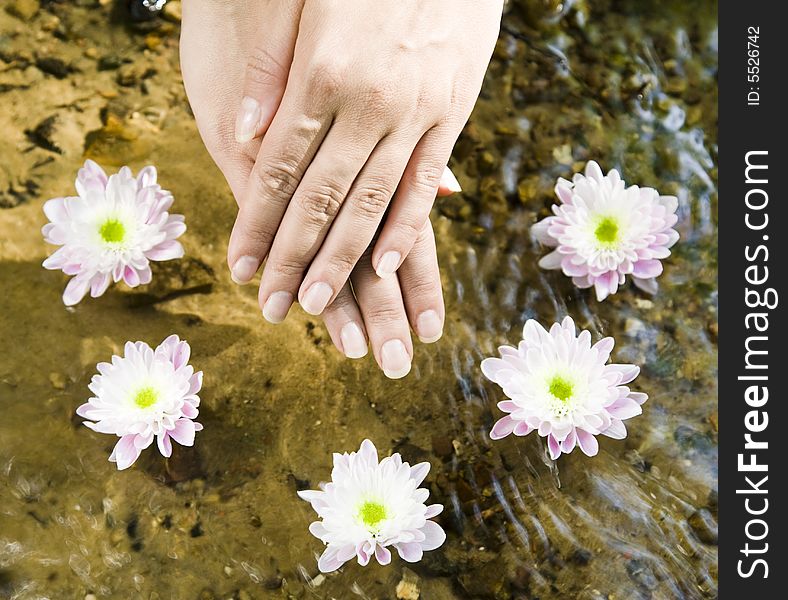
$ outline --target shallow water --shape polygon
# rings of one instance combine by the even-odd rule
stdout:
[[[717,390],[716,227],[716,3],[554,1],[512,2],[479,105],[455,150],[452,164],[465,191],[460,197],[439,201],[434,214],[447,306],[444,339],[432,346],[417,345],[413,374],[401,381],[387,381],[369,358],[351,363],[339,357],[320,322],[296,309],[283,326],[264,325],[252,287],[240,288],[229,281],[223,255],[235,208],[228,191],[197,139],[177,73],[177,18],[144,30],[127,27],[93,2],[47,3],[28,21],[0,10],[0,341],[0,598],[37,598],[395,598],[399,580],[415,581],[422,598],[639,599],[716,597]],[[629,422],[627,440],[601,439],[601,452],[592,460],[577,452],[552,463],[536,435],[492,443],[488,437],[502,392],[481,377],[478,363],[501,343],[516,343],[527,317],[549,323],[568,314],[597,337],[615,335],[614,360],[644,365],[635,387],[650,394],[642,416]],[[188,224],[185,260],[158,265],[152,286],[134,291],[118,287],[69,311],[59,302],[65,278],[39,266],[50,250],[39,237],[44,199],[70,193],[74,175],[85,155],[109,163],[155,164]],[[631,181],[679,196],[681,241],[668,261],[658,297],[646,297],[630,285],[602,304],[559,274],[534,267],[543,250],[528,237],[528,226],[548,212],[555,177],[570,175],[592,157]],[[365,435],[411,462],[430,460],[430,497],[448,508],[439,518],[449,541],[418,565],[346,566],[341,573],[318,577],[315,556],[322,548],[306,529],[314,514],[294,493],[329,477],[331,451],[353,451]],[[151,448],[129,471],[119,472],[106,459],[114,440],[87,430],[74,415],[96,363],[120,351],[127,338],[156,343],[175,332],[193,344],[192,364],[206,372],[197,445],[165,461]]]

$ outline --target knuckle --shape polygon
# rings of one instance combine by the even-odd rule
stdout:
[[[299,181],[297,170],[291,163],[285,162],[264,164],[254,169],[258,184],[263,193],[277,200],[287,202],[293,195],[298,187]]]
[[[297,198],[298,203],[301,209],[305,214],[308,220],[323,222],[333,219],[339,211],[341,205],[344,199],[344,195],[337,186],[330,184],[315,187],[305,192]]]
[[[386,187],[378,185],[366,185],[357,191],[353,200],[356,211],[366,218],[372,219],[376,219],[380,217],[386,209],[390,200],[391,194]]]
[[[266,265],[266,274],[270,268],[272,276],[278,279],[285,279],[300,278],[303,274],[305,267],[305,265],[295,260],[289,259],[279,259]]]
[[[417,166],[412,178],[411,185],[415,193],[429,195],[435,195],[444,169],[444,165],[430,162],[424,162]]]
[[[337,63],[330,61],[320,62],[313,66],[309,78],[309,87],[313,94],[317,94],[322,97],[332,97],[337,95],[343,87],[344,75],[344,69]]]
[[[401,310],[394,306],[389,305],[385,303],[379,303],[368,307],[365,316],[365,320],[375,325],[384,325],[398,322],[404,319],[404,316]]]
[[[410,220],[400,220],[393,224],[395,238],[404,241],[415,242],[420,236],[422,228],[421,224],[417,224]]]
[[[241,239],[245,246],[252,248],[268,248],[272,244],[275,233],[262,223],[255,219],[247,219],[244,223],[243,231]]]
[[[255,47],[248,59],[247,64],[247,78],[255,83],[263,85],[272,85],[282,82],[286,77],[287,71],[267,49],[260,47]]]
[[[407,290],[408,297],[413,301],[419,303],[428,303],[425,301],[440,295],[440,291],[439,282],[423,277],[416,277],[412,278],[406,278],[402,283],[402,287]]]

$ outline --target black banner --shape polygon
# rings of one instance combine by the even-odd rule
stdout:
[[[781,304],[788,300],[784,279],[788,236],[782,231],[785,197],[780,178],[788,168],[785,127],[786,21],[787,8],[783,2],[729,2],[720,6],[719,47],[719,234],[720,332],[719,339],[720,485],[719,514],[720,524],[719,547],[720,598],[724,599],[785,597],[782,580],[786,490],[782,477],[786,462],[786,448],[781,445],[786,412],[782,375],[786,373],[785,320]]]

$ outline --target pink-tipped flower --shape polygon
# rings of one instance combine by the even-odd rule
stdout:
[[[142,450],[151,445],[155,436],[160,453],[167,458],[172,454],[172,440],[184,446],[193,446],[196,431],[202,430],[202,425],[192,420],[197,417],[200,400],[197,394],[202,386],[203,373],[195,371],[189,364],[190,345],[172,334],[154,350],[144,342],[126,342],[123,358],[114,354],[111,363],[98,363],[97,368],[99,374],[93,376],[89,388],[95,395],[77,409],[77,414],[88,420],[83,423],[96,432],[116,435],[120,438],[108,460],[117,464],[119,470],[126,469],[136,461]]]
[[[615,342],[610,336],[591,346],[591,333],[583,329],[577,337],[573,320],[566,316],[561,324],[555,323],[548,332],[536,320],[528,320],[524,326],[523,339],[517,347],[503,346],[498,349],[502,358],[488,358],[481,362],[482,373],[489,379],[498,384],[509,399],[498,403],[498,407],[508,414],[494,425],[489,437],[496,440],[513,433],[518,436],[524,436],[533,431],[546,438],[550,456],[555,460],[562,453],[570,453],[577,445],[589,457],[598,453],[598,443],[595,436],[600,434],[616,439],[624,439],[628,433],[623,421],[642,413],[641,405],[648,399],[646,394],[632,391],[626,385],[639,375],[639,367],[627,364],[606,364]]]
[[[446,539],[445,531],[436,523],[429,520],[439,514],[443,508],[441,504],[425,505],[430,491],[419,487],[429,471],[430,464],[426,462],[411,466],[396,453],[379,462],[376,448],[370,440],[364,440],[358,452],[333,454],[332,482],[321,485],[321,491],[300,491],[297,495],[309,502],[322,520],[313,522],[308,530],[327,545],[317,564],[321,572],[332,572],[355,556],[361,566],[367,565],[373,555],[382,566],[391,561],[390,545],[394,547],[402,559],[408,562],[417,562],[422,558],[423,552],[438,548]]]
[[[153,166],[144,167],[135,178],[128,167],[121,168],[119,172],[108,177],[99,165],[88,159],[78,173],[76,181],[77,196],[51,199],[44,204],[44,211],[50,222],[43,226],[42,232],[47,243],[62,246],[44,261],[43,267],[53,270],[60,270],[73,277],[66,286],[62,300],[68,307],[77,304],[89,291],[93,298],[103,294],[111,282],[123,281],[131,287],[149,283],[151,279],[150,261],[161,261],[182,257],[185,250],[176,239],[186,231],[183,215],[167,213],[173,202],[173,194],[157,185],[157,171]]]
[[[545,269],[559,269],[581,288],[594,287],[599,301],[614,293],[629,274],[637,287],[650,294],[656,293],[658,287],[656,279],[663,271],[661,260],[670,255],[670,249],[680,237],[672,227],[676,224],[678,201],[675,196],[662,196],[653,188],[628,187],[614,168],[605,176],[596,162],[591,161],[586,164],[585,175],[575,174],[572,181],[560,178],[554,188],[560,203],[552,206],[553,214],[532,226],[532,233],[539,242],[556,249],[539,260],[539,266]]]

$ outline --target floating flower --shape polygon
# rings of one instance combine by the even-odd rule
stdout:
[[[99,374],[93,376],[89,388],[95,395],[77,409],[77,415],[89,420],[83,423],[96,432],[116,435],[120,438],[109,458],[120,470],[128,468],[136,461],[142,450],[150,446],[155,436],[160,453],[167,458],[172,454],[172,439],[184,446],[193,446],[196,431],[202,430],[202,425],[192,420],[197,417],[200,400],[197,394],[202,386],[203,373],[195,371],[189,364],[190,345],[172,334],[154,350],[144,342],[126,342],[123,358],[114,354],[111,363],[98,363],[97,368]]]
[[[545,269],[560,269],[580,288],[594,287],[599,301],[616,292],[618,286],[623,284],[627,275],[631,276],[635,285],[647,293],[654,294],[657,290],[656,278],[664,271],[660,260],[670,256],[670,249],[680,237],[673,227],[677,221],[678,198],[671,196],[662,196],[653,188],[626,187],[618,172],[614,169],[604,176],[597,162],[589,161],[584,174],[575,174],[572,182],[560,177],[554,189],[561,203],[552,206],[553,214],[532,226],[532,232],[538,241],[556,249],[542,258],[538,264]]]
[[[419,487],[429,471],[430,464],[424,461],[412,467],[396,453],[378,462],[377,450],[371,441],[364,439],[358,452],[333,455],[332,482],[321,485],[321,491],[310,490],[297,492],[300,497],[309,502],[322,520],[313,522],[309,528],[311,533],[325,543],[327,547],[318,561],[319,570],[324,573],[334,571],[355,556],[362,566],[367,565],[373,555],[381,565],[389,564],[392,555],[387,546],[394,546],[401,558],[408,562],[417,562],[422,558],[423,552],[438,548],[445,541],[446,535],[442,528],[430,519],[439,514],[444,507],[439,504],[425,505],[429,491]]]
[[[99,165],[88,159],[78,173],[76,181],[77,196],[51,199],[44,204],[44,211],[50,222],[43,227],[42,232],[47,242],[61,247],[44,261],[43,266],[48,269],[60,270],[73,277],[66,286],[62,300],[68,307],[77,303],[90,291],[91,297],[98,297],[105,292],[111,281],[118,282],[122,280],[131,287],[149,283],[151,279],[150,261],[162,261],[181,257],[185,251],[177,239],[186,229],[183,216],[167,212],[173,202],[173,194],[157,185],[157,171],[153,166],[144,167],[135,178],[128,167],[121,168],[119,172],[108,177]]]
[[[490,437],[496,440],[513,433],[518,436],[524,436],[533,431],[546,438],[550,456],[555,460],[562,453],[570,453],[577,445],[589,457],[598,453],[598,443],[595,436],[600,434],[616,439],[624,439],[628,433],[623,421],[642,413],[641,405],[648,399],[646,394],[632,391],[625,384],[632,382],[639,374],[639,367],[627,364],[606,364],[615,342],[610,336],[591,346],[591,333],[583,329],[576,338],[575,323],[567,316],[561,324],[555,323],[548,332],[536,320],[528,320],[524,327],[523,340],[518,347],[503,346],[498,349],[502,358],[488,358],[481,362],[482,373],[489,379],[498,384],[509,399],[499,403],[498,407],[508,414],[494,425]]]

